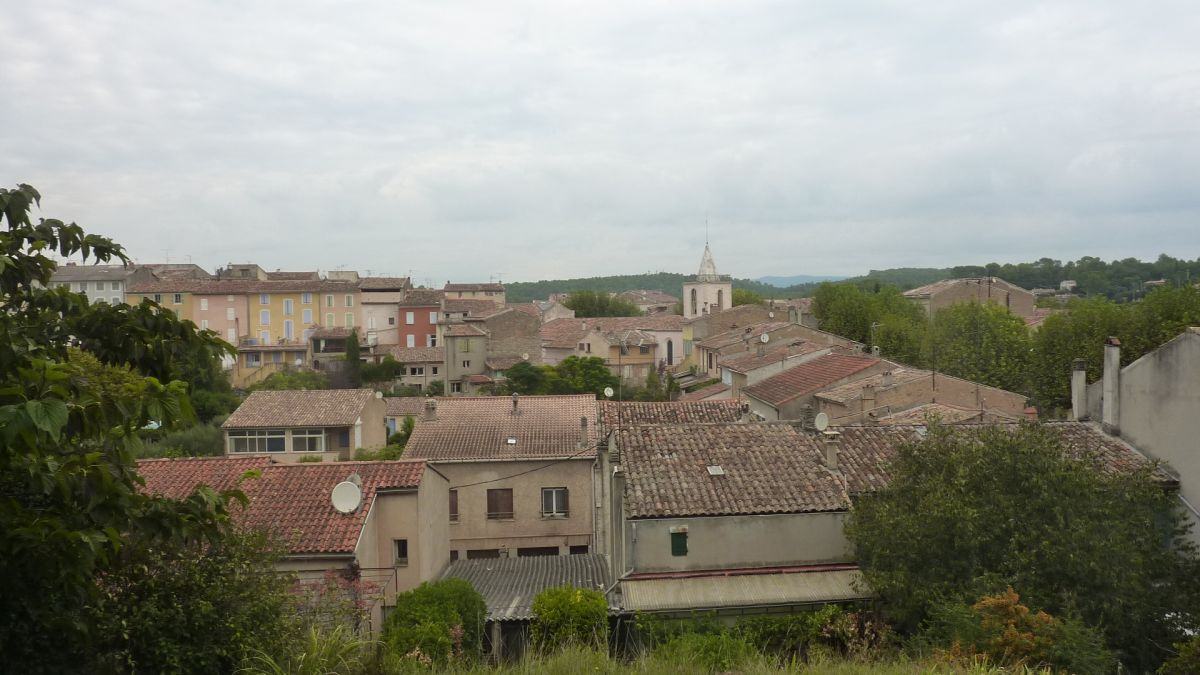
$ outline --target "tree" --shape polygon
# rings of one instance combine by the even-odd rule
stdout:
[[[581,357],[572,355],[566,358],[554,368],[568,391],[564,392],[555,391],[551,393],[593,393],[599,396],[603,396],[604,389],[610,387],[616,390],[620,383],[619,378],[612,373],[601,357]]]
[[[309,370],[293,369],[286,369],[272,373],[261,381],[249,387],[249,391],[264,390],[315,390],[328,389],[330,385],[328,377],[323,373]]]
[[[361,366],[361,381],[367,383],[377,383],[392,382],[404,375],[405,364],[396,361],[392,356],[386,355],[379,364],[371,363],[366,363]]]
[[[24,673],[102,670],[107,659],[105,621],[95,611],[103,605],[104,581],[121,572],[121,555],[132,542],[155,542],[162,547],[219,543],[229,528],[228,503],[241,493],[218,493],[204,487],[182,502],[141,493],[134,460],[139,430],[154,422],[168,431],[195,422],[185,383],[172,378],[189,364],[231,353],[230,346],[149,300],[136,306],[89,303],[86,297],[61,288],[47,288],[56,265],[47,252],[99,262],[128,261],[122,248],[107,238],[87,234],[77,225],[46,218],[33,223],[29,214],[41,197],[30,185],[0,191],[0,331],[0,562],[0,650],[8,669]],[[76,346],[106,366],[127,366],[142,379],[128,387],[114,387],[71,366],[68,346]],[[193,598],[181,595],[176,602],[188,608]]]
[[[746,305],[751,304],[762,304],[764,300],[763,295],[750,290],[742,288],[735,288],[732,292],[732,306]]]
[[[1165,646],[1181,641],[1197,624],[1199,575],[1195,546],[1186,539],[1187,527],[1173,495],[1164,490],[1149,468],[1135,471],[1102,471],[1095,455],[1067,451],[1059,434],[1049,427],[1027,424],[1015,430],[1001,426],[965,429],[931,425],[923,442],[902,446],[890,469],[893,476],[888,487],[858,499],[845,530],[858,555],[865,581],[883,598],[891,615],[910,630],[919,625],[938,602],[965,602],[1012,587],[1033,607],[1058,615],[1075,615],[1104,633],[1107,644],[1125,665],[1139,671],[1154,668],[1166,655]]]
[[[570,294],[563,304],[567,307],[574,310],[577,317],[640,316],[644,313],[632,302],[621,297],[604,292],[586,291],[577,291]]]
[[[932,319],[924,350],[924,361],[937,370],[957,377],[1016,392],[1027,392],[1029,367],[1031,352],[1031,338],[1023,320],[994,303],[969,302],[956,304],[938,311]]]
[[[349,388],[358,388],[362,386],[362,364],[360,350],[360,346],[356,329],[352,329],[346,343],[345,354],[345,370],[344,372]]]
[[[597,648],[606,647],[608,640],[608,603],[603,593],[593,589],[579,588],[568,585],[544,590],[535,596],[531,607],[534,617],[531,623],[531,640],[534,647],[544,652],[555,650],[567,645],[581,645]]]
[[[1070,303],[1068,313],[1048,316],[1033,337],[1033,348],[1029,372],[1034,403],[1043,411],[1051,411],[1057,408],[1069,408],[1071,373],[1075,359],[1084,359],[1089,379],[1094,380],[1101,376],[1103,365],[1103,347],[1106,337],[1122,334],[1125,321],[1123,308],[1105,298],[1076,299]]]
[[[544,366],[537,366],[525,361],[520,361],[505,371],[508,392],[529,395],[546,393],[547,379],[547,374]]]

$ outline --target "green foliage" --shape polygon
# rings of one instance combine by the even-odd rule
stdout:
[[[619,379],[605,364],[603,359],[598,357],[581,357],[573,355],[562,360],[554,369],[565,385],[568,393],[593,393],[599,396],[603,396],[603,392],[606,387],[618,388]]]
[[[1019,595],[1010,588],[1003,592],[982,598],[971,606],[961,603],[947,603],[935,606],[921,636],[926,641],[941,648],[955,662],[971,662],[983,657],[991,663],[1006,666],[1028,666],[1086,675],[1111,673],[1115,668],[1115,661],[1104,645],[1101,634],[1075,619],[1060,620],[1043,611],[1032,611],[1020,602]]]
[[[362,382],[369,383],[391,382],[401,377],[404,373],[405,365],[395,360],[392,356],[389,355],[384,357],[380,363],[364,363],[361,367],[361,378]]]
[[[427,396],[437,397],[445,395],[445,382],[442,380],[433,380],[427,385],[425,392]]]
[[[319,454],[307,454],[302,456],[297,459],[297,463],[319,463],[323,462],[323,456]]]
[[[361,348],[358,337],[357,329],[352,329],[348,338],[346,338],[344,375],[346,379],[348,388],[358,388],[362,386],[363,380],[363,364],[361,358]]]
[[[249,391],[262,390],[315,390],[328,389],[330,385],[328,376],[318,371],[295,369],[290,368],[272,373],[261,381],[249,387]]]
[[[603,594],[593,589],[582,589],[567,585],[542,591],[534,599],[532,606],[534,618],[531,624],[531,642],[534,647],[543,652],[551,651],[567,644],[604,648],[608,643],[608,604]]]
[[[648,373],[643,387],[634,392],[633,399],[640,401],[664,401],[669,400],[669,395],[668,386],[664,385],[663,380],[657,369],[651,368]]]
[[[1023,320],[995,303],[957,303],[935,313],[924,346],[924,361],[937,371],[1015,392],[1028,392],[1027,385],[1032,341]]]
[[[31,186],[0,190],[0,329],[0,489],[4,497],[0,515],[0,645],[7,670],[26,673],[106,670],[105,664],[124,661],[134,647],[113,640],[132,640],[107,613],[114,591],[156,598],[156,575],[171,575],[158,551],[199,550],[187,547],[220,546],[229,529],[228,501],[241,495],[202,489],[180,502],[151,496],[139,491],[134,458],[140,430],[155,423],[168,432],[195,422],[186,384],[177,377],[208,372],[194,366],[211,364],[232,351],[225,342],[147,301],[135,306],[94,303],[63,288],[47,288],[56,265],[47,253],[99,262],[127,261],[122,247],[103,237],[85,234],[81,227],[46,218],[34,223],[29,213],[41,197]],[[155,627],[160,644],[145,649],[164,654],[189,648],[171,639],[199,640],[173,625]],[[69,348],[74,345],[103,365],[130,369],[96,376],[96,369],[71,364]],[[183,612],[203,612],[204,597],[179,592],[172,602]]]
[[[413,416],[409,415],[404,417],[399,430],[389,436],[388,440],[388,444],[394,446],[405,447],[415,427],[415,420]]]
[[[814,313],[821,322],[821,328],[868,345],[878,345],[886,356],[914,365],[922,365],[921,349],[925,339],[927,324],[924,314],[918,306],[906,298],[894,286],[881,286],[868,291],[847,283],[823,283],[816,290],[814,297]]]
[[[732,306],[736,306],[754,304],[761,304],[765,301],[761,294],[748,289],[740,288],[735,288],[732,293]]]
[[[1162,666],[1159,670],[1160,675],[1193,675],[1200,672],[1200,636],[1196,636],[1187,641],[1175,645],[1177,653]]]
[[[886,489],[859,498],[845,530],[856,549],[866,582],[886,601],[889,613],[911,630],[929,615],[930,608],[945,600],[965,602],[1012,586],[1033,605],[1055,614],[1076,616],[1103,631],[1107,645],[1126,665],[1135,669],[1150,669],[1163,660],[1162,651],[1155,646],[1177,643],[1197,621],[1198,569],[1195,547],[1184,538],[1186,526],[1173,497],[1145,471],[1116,473],[1098,470],[1091,457],[1068,457],[1059,435],[1039,425],[1023,425],[1017,430],[995,427],[960,429],[931,425],[923,442],[902,446],[891,468],[894,477]]]
[[[274,569],[281,551],[260,534],[230,534],[213,543],[129,541],[105,576],[91,610],[101,636],[98,652],[101,656],[100,670],[143,672],[229,672],[253,649],[277,655],[288,650],[291,575]]]
[[[354,454],[354,459],[360,461],[375,461],[398,460],[403,456],[404,449],[403,445],[390,444],[376,450],[370,450],[362,448],[357,448]]]
[[[437,664],[444,664],[453,659],[477,660],[481,652],[483,627],[486,614],[486,603],[468,582],[458,579],[448,579],[426,584],[396,596],[396,606],[384,624],[383,639],[394,655],[405,656],[416,653]]]
[[[575,291],[562,303],[567,307],[574,310],[576,317],[603,317],[626,316],[639,316],[644,313],[632,302],[623,298],[603,292],[598,293],[593,291]]]
[[[273,654],[255,648],[237,672],[248,675],[321,675],[358,673],[365,671],[369,661],[370,649],[377,643],[361,637],[345,625],[340,624],[327,628],[310,625],[301,643],[284,654]]]
[[[659,659],[698,666],[709,672],[727,672],[741,667],[758,655],[753,646],[743,638],[731,632],[722,632],[710,633],[685,633],[669,640],[657,648],[654,654]]]
[[[150,437],[137,453],[138,458],[220,456],[224,454],[225,446],[224,434],[217,423],[211,424],[198,424],[187,428],[163,433],[143,434]]]
[[[785,658],[806,658],[810,646],[822,640],[827,628],[844,612],[839,606],[828,605],[814,611],[782,615],[768,615],[743,618],[738,621],[735,628],[737,634],[761,652]]]

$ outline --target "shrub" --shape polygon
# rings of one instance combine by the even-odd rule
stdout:
[[[287,369],[273,373],[260,382],[250,386],[248,391],[261,390],[307,390],[328,389],[330,385],[329,379],[325,374],[316,371]]]
[[[1178,651],[1177,655],[1165,663],[1158,671],[1161,675],[1187,675],[1200,672],[1200,635],[1187,642],[1176,644],[1175,647]]]
[[[483,626],[486,613],[486,603],[468,582],[458,579],[448,579],[439,582],[425,583],[414,589],[396,596],[396,605],[384,625],[383,638],[393,655],[417,661],[444,664],[454,658],[476,660],[481,652]]]
[[[360,637],[345,625],[337,625],[328,630],[315,626],[310,626],[301,643],[284,655],[277,656],[256,649],[237,672],[252,675],[326,675],[330,673],[354,673],[364,670],[364,663],[369,657],[369,647],[374,643]]]
[[[1019,602],[1020,596],[1010,588],[1004,592],[983,598],[969,607],[958,603],[944,604],[935,608],[924,634],[927,642],[943,647],[943,655],[952,661],[970,661],[982,656],[999,665],[1049,667],[1082,674],[1111,672],[1116,663],[1105,647],[1100,633],[1073,619],[1061,620],[1041,611],[1034,611]]]
[[[297,463],[320,463],[324,459],[322,455],[303,455],[297,459]]]
[[[224,454],[225,446],[224,436],[218,422],[214,424],[199,424],[180,430],[163,433],[155,439],[148,440],[138,452],[139,456],[144,458],[159,457],[176,457],[219,456]]]
[[[566,645],[582,645],[598,648],[607,647],[608,627],[608,603],[603,594],[596,590],[576,588],[568,585],[543,591],[534,598],[532,606],[534,618],[531,624],[532,643],[535,648],[545,652]]]
[[[806,658],[810,645],[822,639],[833,622],[845,614],[842,609],[832,604],[816,611],[778,616],[761,616],[745,618],[738,621],[735,630],[737,634],[760,651],[786,657]]]
[[[739,667],[759,655],[752,645],[740,636],[728,631],[712,633],[685,633],[671,639],[657,648],[654,653],[655,659],[674,663],[696,665],[712,672],[720,672],[729,671]]]
[[[401,458],[404,450],[403,446],[389,445],[377,450],[371,450],[360,448],[355,451],[354,456],[355,460],[368,461],[396,460]]]

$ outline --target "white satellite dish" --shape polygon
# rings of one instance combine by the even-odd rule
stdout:
[[[772,319],[775,317],[775,313],[773,311],[769,311],[771,312],[768,312],[768,318]]]
[[[612,387],[606,387],[603,391],[605,397],[610,398],[614,395],[614,391]]]
[[[521,358],[524,362],[529,360],[529,354],[527,353],[522,353]]]
[[[765,344],[769,342],[769,334],[765,333],[763,333],[760,337],[760,342],[764,343]]]
[[[331,496],[331,501],[334,508],[339,512],[345,514],[349,514],[355,512],[361,504],[362,498],[362,492],[360,487],[356,483],[349,481],[344,481],[337,484],[333,489]]]
[[[827,413],[821,412],[814,417],[814,425],[817,431],[825,431],[829,425],[829,419]]]

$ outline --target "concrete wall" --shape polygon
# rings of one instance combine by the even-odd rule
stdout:
[[[625,526],[626,563],[637,572],[678,571],[818,563],[846,562],[852,560],[851,547],[843,532],[846,512],[787,514],[627,520]],[[671,531],[686,528],[688,552],[685,556],[672,556]]]
[[[570,546],[591,545],[594,528],[594,491],[592,469],[594,457],[580,459],[568,460],[519,476],[514,475],[548,465],[548,460],[457,462],[436,462],[435,468],[450,479],[450,489],[462,485],[458,490],[459,521],[449,525],[450,549],[458,551],[459,557],[465,557],[468,550],[508,549],[516,556],[518,548],[558,546],[561,554],[567,554]],[[569,514],[567,518],[543,518],[541,514],[541,491],[543,487],[564,487],[568,488]],[[487,489],[513,489],[513,518],[509,520],[491,520],[487,518]],[[469,485],[482,481],[495,481],[477,485]]]

